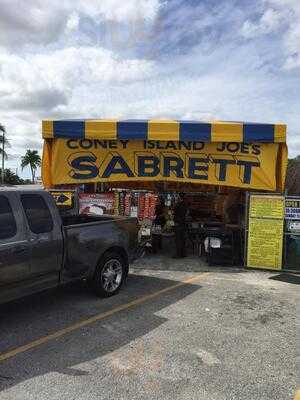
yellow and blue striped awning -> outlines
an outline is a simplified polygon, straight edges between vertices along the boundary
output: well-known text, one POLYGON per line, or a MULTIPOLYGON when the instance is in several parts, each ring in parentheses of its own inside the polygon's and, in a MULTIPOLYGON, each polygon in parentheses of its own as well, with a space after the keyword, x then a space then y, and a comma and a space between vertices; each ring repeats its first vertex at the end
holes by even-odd
POLYGON ((251 143, 255 142, 268 143, 286 143, 286 125, 282 124, 272 124, 241 122, 235 122, 213 121, 209 122, 193 121, 159 120, 45 120, 42 124, 43 139, 59 138, 72 139, 126 140, 190 141, 213 142, 238 142, 251 143))

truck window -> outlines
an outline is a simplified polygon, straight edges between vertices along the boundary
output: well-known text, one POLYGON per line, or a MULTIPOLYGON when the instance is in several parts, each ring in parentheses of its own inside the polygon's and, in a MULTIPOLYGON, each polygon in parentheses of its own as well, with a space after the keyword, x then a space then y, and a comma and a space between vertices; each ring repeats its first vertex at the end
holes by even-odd
POLYGON ((1 195, 0 198, 0 239, 2 240, 10 238, 16 235, 17 231, 16 222, 10 205, 8 200, 5 196, 1 195))
POLYGON ((48 207, 45 201, 42 196, 29 194, 21 195, 21 202, 23 206, 25 212, 29 227, 32 232, 37 234, 51 232, 53 229, 53 221, 48 207))

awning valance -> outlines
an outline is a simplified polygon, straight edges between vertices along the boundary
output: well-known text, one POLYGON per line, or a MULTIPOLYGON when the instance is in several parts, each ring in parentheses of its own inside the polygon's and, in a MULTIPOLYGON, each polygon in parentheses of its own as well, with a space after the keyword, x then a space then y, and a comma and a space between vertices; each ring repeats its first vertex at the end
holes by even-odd
POLYGON ((187 141, 199 141, 207 143, 224 142, 257 143, 286 143, 286 125, 282 124, 270 124, 243 122, 236 122, 214 121, 209 122, 195 121, 155 120, 86 120, 44 120, 42 126, 43 139, 59 138, 72 139, 125 140, 187 141))

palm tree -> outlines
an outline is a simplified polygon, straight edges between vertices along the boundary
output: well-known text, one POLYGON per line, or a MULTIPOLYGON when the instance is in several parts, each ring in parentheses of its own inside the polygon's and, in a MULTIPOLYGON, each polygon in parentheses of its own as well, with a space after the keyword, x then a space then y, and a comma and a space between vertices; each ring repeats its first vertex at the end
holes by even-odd
POLYGON ((5 138, 6 131, 4 125, 0 124, 0 135, 1 133, 0 140, 0 155, 2 156, 2 160, 1 179, 1 183, 4 184, 4 160, 7 159, 7 154, 5 151, 5 146, 8 146, 8 141, 6 137, 5 138))
POLYGON ((4 149, 4 153, 3 152, 3 139, 4 141, 4 145, 7 146, 9 144, 7 138, 5 137, 6 131, 4 125, 0 124, 0 132, 1 136, 0 137, 0 146, 1 144, 0 151, 0 155, 4 154, 4 156, 5 159, 7 159, 7 154, 4 149))
POLYGON ((27 166, 29 166, 31 170, 32 178, 32 182, 34 185, 35 180, 35 176, 37 168, 41 165, 41 158, 39 155, 37 150, 32 150, 28 149, 25 154, 21 159, 21 166, 22 170, 27 166))

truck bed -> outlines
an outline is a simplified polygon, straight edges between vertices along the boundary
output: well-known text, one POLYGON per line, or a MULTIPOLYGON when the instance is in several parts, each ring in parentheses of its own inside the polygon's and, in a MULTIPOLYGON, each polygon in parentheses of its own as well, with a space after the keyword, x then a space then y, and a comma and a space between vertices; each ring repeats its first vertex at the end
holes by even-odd
POLYGON ((65 216, 62 216, 62 220, 63 226, 65 226, 83 224, 95 222, 105 222, 115 220, 117 217, 107 215, 103 216, 99 216, 79 215, 69 215, 65 216))
POLYGON ((118 248, 123 250, 123 254, 126 255, 126 263, 133 258, 137 247, 137 227, 136 218, 112 216, 108 215, 100 216, 79 215, 67 216, 62 217, 62 222, 65 241, 65 264, 61 278, 67 280, 74 277, 74 275, 87 277, 94 271, 99 260, 99 255, 104 254, 108 249, 114 248, 116 252, 118 248))

